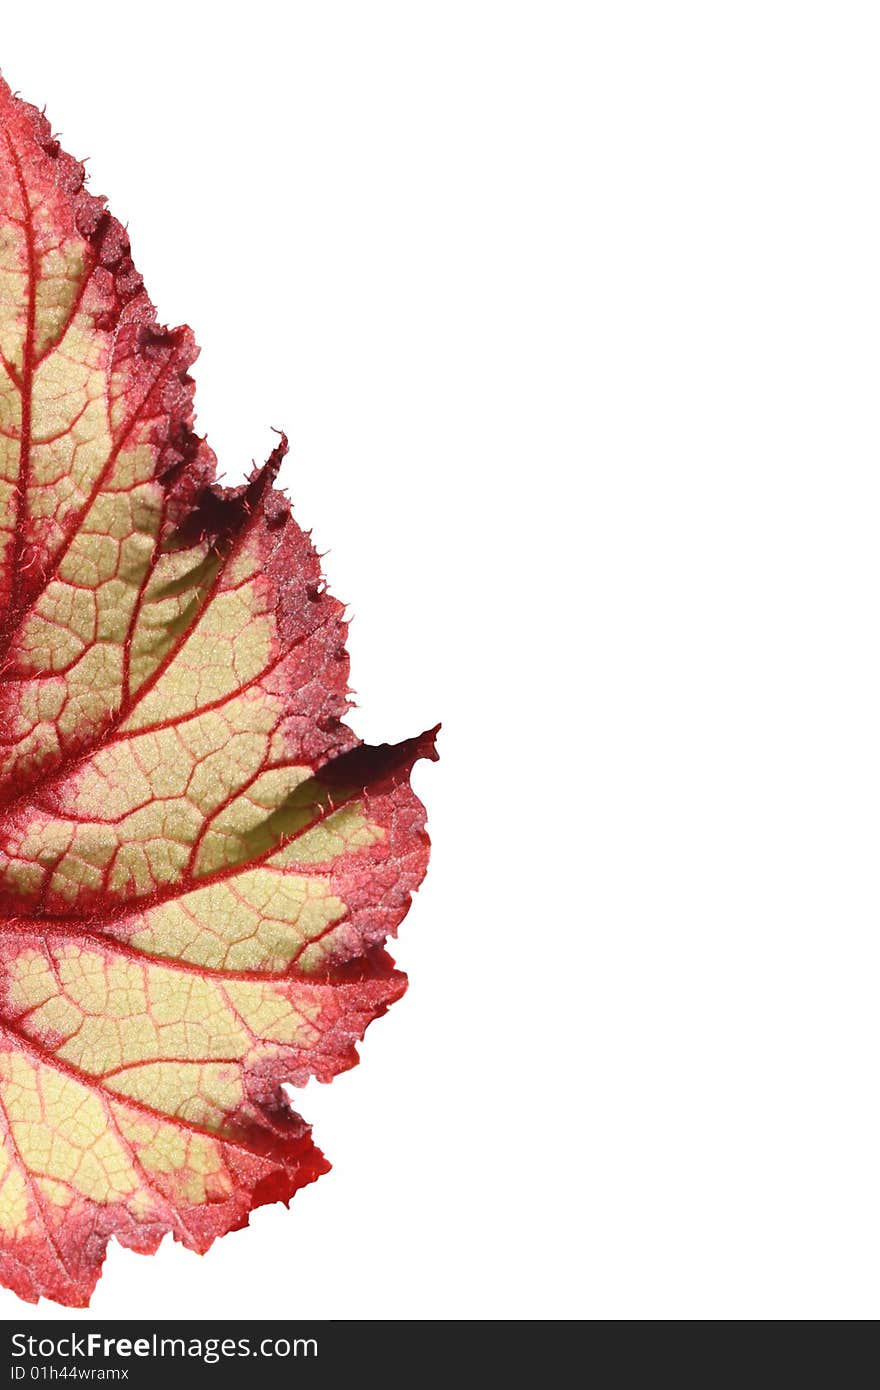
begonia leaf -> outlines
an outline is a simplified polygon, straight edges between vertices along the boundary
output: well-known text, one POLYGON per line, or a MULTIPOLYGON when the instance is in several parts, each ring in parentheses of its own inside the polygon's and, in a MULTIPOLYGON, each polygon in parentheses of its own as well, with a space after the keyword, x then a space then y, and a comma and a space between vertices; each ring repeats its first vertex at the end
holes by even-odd
POLYGON ((406 985, 382 947, 403 918, 428 862, 423 808, 408 784, 414 760, 433 755, 433 733, 394 746, 364 747, 346 724, 349 695, 343 607, 324 586, 318 556, 274 482, 287 442, 240 488, 218 486, 213 453, 193 429, 192 333, 161 327, 131 259, 126 231, 85 188, 82 166, 60 150, 44 117, 0 83, 0 1279, 24 1298, 87 1304, 112 1236, 137 1251, 152 1252, 168 1231, 196 1252, 246 1221, 253 1207, 289 1197, 329 1167, 281 1086, 328 1079, 356 1062, 355 1043, 406 985))

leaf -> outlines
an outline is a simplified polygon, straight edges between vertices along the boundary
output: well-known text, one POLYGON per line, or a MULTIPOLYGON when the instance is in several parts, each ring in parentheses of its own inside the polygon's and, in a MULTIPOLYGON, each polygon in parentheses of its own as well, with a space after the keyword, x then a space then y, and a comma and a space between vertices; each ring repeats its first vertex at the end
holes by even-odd
POLYGON ((287 440, 243 488, 220 490, 212 451, 193 431, 192 333, 159 327, 120 226, 84 188, 83 167, 60 150, 44 118, 0 83, 0 1067, 0 1278, 23 1298, 87 1304, 112 1234, 135 1251, 153 1251, 167 1232, 200 1252, 263 1203, 287 1199, 329 1167, 280 1089, 283 1082, 327 1081, 356 1061, 355 1042, 406 986, 381 946, 405 915, 428 861, 423 809, 408 785, 414 760, 433 755, 433 733, 395 746, 363 747, 342 720, 349 705, 343 608, 324 588, 317 555, 273 485, 287 440))

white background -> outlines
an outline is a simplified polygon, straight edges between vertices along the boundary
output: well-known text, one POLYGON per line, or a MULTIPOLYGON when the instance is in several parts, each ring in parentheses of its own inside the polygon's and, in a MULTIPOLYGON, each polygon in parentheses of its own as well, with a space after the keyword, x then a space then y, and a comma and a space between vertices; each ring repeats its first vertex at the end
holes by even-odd
MULTIPOLYGON (((357 732, 371 740, 399 739, 443 719, 442 760, 415 775, 429 809, 435 858, 396 951, 412 989, 368 1035, 360 1068, 298 1099, 335 1169, 291 1205, 264 1209, 202 1259, 168 1243, 153 1260, 111 1249, 93 1316, 872 1318, 878 1314, 878 797, 880 793, 880 87, 877 7, 852 3, 529 3, 70 4, 44 3, 3 13, 0 63, 12 85, 41 105, 131 231, 136 259, 165 321, 190 321, 204 349, 197 367, 199 419, 232 479, 286 427, 294 446, 284 481, 323 550, 332 589, 351 604, 357 732)), ((0 1316, 26 1311, 5 1294, 0 1316)))

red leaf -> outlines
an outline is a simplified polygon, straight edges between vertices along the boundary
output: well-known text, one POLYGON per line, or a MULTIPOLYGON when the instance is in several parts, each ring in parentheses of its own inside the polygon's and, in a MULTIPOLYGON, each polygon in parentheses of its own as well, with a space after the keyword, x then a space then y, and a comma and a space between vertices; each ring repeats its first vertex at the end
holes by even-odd
POLYGON ((273 484, 287 445, 283 438, 266 465, 239 489, 218 488, 213 453, 193 431, 192 333, 158 326, 121 227, 85 189, 82 166, 61 151, 44 118, 0 83, 0 1150, 0 1278, 20 1295, 85 1305, 98 1277, 110 1235, 136 1250, 153 1251, 167 1231, 199 1252, 265 1202, 285 1200, 328 1168, 280 1085, 330 1078, 356 1061, 355 1042, 406 986, 381 947, 403 918, 428 862, 423 809, 408 785, 414 760, 434 756, 433 732, 399 745, 365 748, 343 721, 349 705, 343 609, 324 588, 317 556, 273 484))

